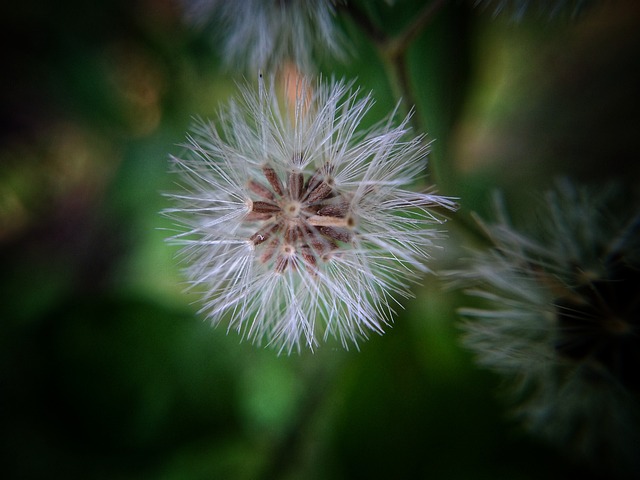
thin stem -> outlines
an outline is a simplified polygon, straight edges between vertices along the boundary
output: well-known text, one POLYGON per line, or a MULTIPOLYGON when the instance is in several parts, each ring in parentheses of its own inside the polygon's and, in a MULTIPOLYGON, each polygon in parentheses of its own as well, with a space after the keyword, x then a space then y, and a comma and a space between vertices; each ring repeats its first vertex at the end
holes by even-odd
MULTIPOLYGON (((394 37, 390 36, 376 25, 365 12, 351 2, 341 7, 375 44, 383 64, 390 87, 394 96, 403 108, 404 116, 412 111, 417 105, 411 82, 411 78, 407 56, 410 45, 427 26, 432 22, 436 15, 446 4, 448 0, 434 0, 424 6, 415 18, 404 30, 394 37)), ((477 244, 490 245, 491 241, 473 220, 469 216, 459 212, 453 219, 457 227, 466 234, 471 241, 477 244)), ((443 172, 448 173, 447 177, 451 180, 451 169, 432 161, 431 176, 434 183, 443 185, 442 180, 443 172)), ((418 132, 427 132, 427 127, 424 115, 413 114, 411 118, 412 127, 418 132)))
POLYGON ((295 420, 285 436, 279 440, 272 450, 268 460, 258 478, 262 479, 285 478, 289 477, 297 462, 303 461, 304 450, 309 447, 309 438, 315 439, 315 433, 321 423, 326 422, 327 417, 331 416, 334 403, 331 401, 336 392, 335 384, 340 381, 340 374, 343 370, 344 356, 332 355, 323 362, 318 362, 318 371, 314 368, 308 375, 306 379, 308 386, 307 393, 301 401, 295 420))
MULTIPOLYGON (((392 37, 377 26, 358 6, 351 3, 342 7, 351 17, 356 24, 366 33, 376 46, 380 57, 383 63, 392 93, 396 99, 403 107, 403 114, 407 115, 415 109, 417 104, 411 83, 411 78, 407 58, 408 48, 415 39, 433 19, 448 0, 435 0, 424 6, 415 19, 397 37, 392 37)), ((411 118, 412 127, 418 132, 427 131, 423 116, 415 114, 411 118)))
MULTIPOLYGON (((400 105, 402 109, 400 113, 405 116, 414 111, 416 103, 411 86, 406 57, 404 54, 391 58, 385 58, 383 49, 380 51, 389 85, 393 95, 400 105)), ((422 132, 426 131, 425 125, 421 123, 418 115, 414 114, 411 117, 411 123, 414 129, 418 132, 422 132)))
POLYGON ((464 211, 458 211, 452 219, 452 225, 465 235, 468 240, 478 247, 492 248, 495 244, 491 238, 479 223, 477 217, 464 211))
POLYGON ((380 45, 385 44, 388 40, 388 35, 374 23, 373 23, 368 15, 356 5, 352 2, 347 3, 338 3, 338 8, 348 14, 352 19, 367 35, 376 45, 380 45))
MULTIPOLYGON (((417 108, 417 104, 411 83, 411 78, 407 56, 410 45, 427 26, 448 0, 436 0, 424 6, 412 23, 407 26, 398 36, 387 38, 385 44, 378 44, 381 57, 384 63, 391 86, 397 99, 403 101, 407 109, 406 113, 412 109, 417 108)), ((412 125, 416 131, 427 132, 428 128, 424 115, 413 114, 411 119, 412 125)), ((435 184, 438 180, 438 169, 432 169, 432 177, 435 184)))
POLYGON ((436 0, 424 6, 412 23, 406 28, 396 37, 389 40, 386 47, 390 56, 392 57, 404 54, 410 45, 423 30, 433 19, 442 7, 446 4, 448 0, 436 0))

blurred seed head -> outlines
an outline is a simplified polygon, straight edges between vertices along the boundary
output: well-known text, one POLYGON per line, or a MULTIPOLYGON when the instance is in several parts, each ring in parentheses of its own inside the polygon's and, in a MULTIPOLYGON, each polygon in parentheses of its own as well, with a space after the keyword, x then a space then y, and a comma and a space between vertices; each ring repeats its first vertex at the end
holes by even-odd
POLYGON ((185 18, 188 23, 209 33, 221 50, 221 55, 226 66, 252 75, 260 71, 275 71, 288 63, 293 63, 300 71, 312 73, 317 60, 328 56, 340 59, 344 58, 344 38, 339 28, 335 25, 335 10, 336 0, 183 0, 185 18))
POLYGON ((640 211, 637 205, 614 206, 615 192, 577 187, 564 180, 546 196, 537 227, 524 234, 509 223, 502 201, 497 204, 498 222, 482 224, 493 245, 490 250, 475 253, 465 269, 457 272, 458 280, 468 288, 468 293, 482 300, 479 306, 460 309, 467 321, 463 325, 465 346, 475 353, 479 364, 508 377, 514 402, 518 405, 515 412, 527 428, 601 467, 616 471, 638 471, 637 445, 640 440, 639 377, 637 373, 640 362, 640 211))

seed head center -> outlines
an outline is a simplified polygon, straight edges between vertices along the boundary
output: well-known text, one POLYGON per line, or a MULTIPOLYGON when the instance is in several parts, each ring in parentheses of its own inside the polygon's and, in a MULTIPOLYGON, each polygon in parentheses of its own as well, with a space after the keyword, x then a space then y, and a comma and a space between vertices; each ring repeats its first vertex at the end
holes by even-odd
POLYGON ((297 218, 300 214, 302 207, 301 203, 297 201, 293 200, 287 200, 282 207, 282 210, 285 216, 292 219, 297 218))
POLYGON ((301 172, 292 170, 282 178, 270 166, 265 166, 263 170, 264 180, 249 179, 248 188, 258 199, 252 200, 251 211, 247 217, 250 222, 263 222, 259 229, 249 239, 260 252, 258 258, 261 263, 272 265, 277 274, 289 269, 296 269, 303 265, 306 270, 315 274, 320 262, 328 262, 333 256, 334 252, 352 240, 352 230, 355 224, 350 211, 350 204, 347 198, 337 190, 333 179, 330 174, 331 168, 326 166, 317 170, 307 177, 301 172))

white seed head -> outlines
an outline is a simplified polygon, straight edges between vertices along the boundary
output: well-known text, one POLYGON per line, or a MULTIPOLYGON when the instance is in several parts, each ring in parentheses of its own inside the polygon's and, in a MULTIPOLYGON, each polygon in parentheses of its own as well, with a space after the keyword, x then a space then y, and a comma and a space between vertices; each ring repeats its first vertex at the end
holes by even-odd
POLYGON ((408 190, 426 167, 427 146, 422 137, 407 138, 407 119, 393 127, 390 119, 362 132, 360 123, 372 104, 370 96, 362 98, 341 80, 313 85, 303 80, 297 84, 293 101, 280 100, 273 82, 260 82, 257 91, 242 86, 240 101, 231 101, 214 122, 196 122, 183 155, 172 159, 180 180, 180 190, 169 195, 175 206, 165 212, 178 221, 180 231, 171 238, 183 246, 182 253, 191 287, 203 293, 203 312, 216 324, 224 320, 244 337, 259 343, 265 341, 288 353, 305 345, 312 349, 322 340, 334 336, 346 347, 373 332, 379 333, 392 320, 396 298, 411 295, 407 284, 427 269, 423 263, 438 233, 431 226, 442 222, 432 211, 436 208, 454 209, 452 200, 430 193, 416 193, 408 190))

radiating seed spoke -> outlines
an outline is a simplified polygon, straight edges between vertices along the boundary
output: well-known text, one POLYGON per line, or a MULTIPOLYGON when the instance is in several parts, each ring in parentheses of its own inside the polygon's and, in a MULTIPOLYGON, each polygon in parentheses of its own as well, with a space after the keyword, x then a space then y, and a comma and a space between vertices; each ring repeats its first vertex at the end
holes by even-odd
POLYGON ((323 181, 322 181, 313 189, 308 191, 305 197, 305 201, 310 203, 314 203, 322 201, 330 197, 333 191, 333 187, 329 184, 323 181))
POLYGON ((251 191, 264 199, 274 201, 275 197, 273 193, 267 187, 260 183, 254 180, 249 180, 248 187, 251 191))
POLYGON ((326 236, 345 243, 350 242, 352 238, 352 234, 349 230, 341 228, 337 228, 324 226, 321 226, 317 228, 322 234, 326 236))
POLYGON ((270 202, 258 201, 254 201, 252 207, 252 211, 256 213, 274 214, 280 212, 281 208, 277 205, 270 202))
POLYGON ((275 234, 281 229, 281 226, 278 222, 273 224, 269 224, 263 227, 257 232, 250 237, 250 241, 256 246, 264 242, 270 238, 275 234))
POLYGON ((278 249, 280 245, 280 241, 277 238, 273 238, 264 248, 259 260, 263 264, 271 260, 278 249))
POLYGON ((273 168, 265 165, 262 169, 265 177, 268 182, 274 190, 277 195, 282 196, 284 194, 282 185, 278 176, 273 168))
POLYGON ((335 204, 331 204, 323 206, 317 211, 317 215, 331 217, 344 218, 349 210, 350 205, 347 201, 335 204))
POLYGON ((321 169, 317 169, 308 179, 305 185, 304 189, 308 192, 314 190, 322 181, 324 177, 324 173, 321 169))
POLYGON ((289 193, 292 200, 299 200, 302 196, 304 184, 304 178, 302 173, 293 171, 289 173, 288 179, 288 183, 289 193))
POLYGON ((273 214, 269 213, 261 213, 251 211, 244 218, 245 221, 264 221, 268 220, 273 217, 273 214))

